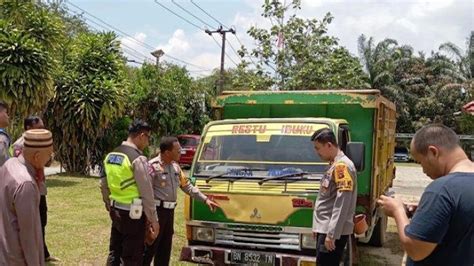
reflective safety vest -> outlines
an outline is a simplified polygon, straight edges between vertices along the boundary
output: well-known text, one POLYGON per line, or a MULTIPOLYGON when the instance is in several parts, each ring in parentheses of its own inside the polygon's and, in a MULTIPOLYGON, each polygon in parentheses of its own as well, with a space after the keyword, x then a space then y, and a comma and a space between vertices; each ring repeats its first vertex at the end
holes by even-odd
POLYGON ((141 153, 137 150, 131 147, 125 145, 121 145, 112 152, 107 155, 104 161, 104 166, 108 187, 111 193, 109 197, 110 199, 123 204, 131 204, 135 198, 139 198, 140 194, 135 179, 133 172, 132 163, 137 157, 141 156, 141 153))

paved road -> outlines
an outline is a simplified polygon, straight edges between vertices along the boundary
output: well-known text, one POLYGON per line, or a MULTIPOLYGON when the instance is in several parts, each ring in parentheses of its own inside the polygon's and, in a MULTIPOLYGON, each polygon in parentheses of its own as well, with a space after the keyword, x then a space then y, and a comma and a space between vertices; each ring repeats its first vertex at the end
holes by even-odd
POLYGON ((417 165, 410 165, 408 166, 398 165, 396 169, 396 177, 394 181, 392 190, 395 191, 395 195, 401 198, 405 201, 410 202, 418 202, 423 192, 426 187, 431 181, 429 177, 424 174, 421 167, 417 165))
MULTIPOLYGON (((387 239, 384 247, 378 248, 365 245, 360 245, 359 250, 362 257, 362 261, 367 265, 392 265, 396 266, 405 265, 406 256, 400 246, 398 235, 395 223, 393 219, 389 217, 387 232, 387 239)), ((419 200, 425 188, 432 180, 424 174, 420 166, 412 164, 398 164, 396 172, 396 177, 394 181, 392 190, 395 192, 395 196, 400 198, 405 202, 410 202, 417 203, 419 200)))
MULTIPOLYGON (((60 166, 53 166, 51 167, 46 167, 45 170, 45 174, 46 176, 51 175, 55 175, 66 171, 63 169, 65 168, 61 169, 60 170, 60 166)), ((93 176, 99 176, 99 172, 96 168, 96 170, 90 172, 90 175, 93 176)))
MULTIPOLYGON (((45 174, 46 176, 50 175, 54 175, 60 173, 61 173, 60 168, 59 166, 54 166, 52 167, 46 167, 45 170, 45 174)), ((62 169, 63 173, 64 171, 64 169, 62 169)))

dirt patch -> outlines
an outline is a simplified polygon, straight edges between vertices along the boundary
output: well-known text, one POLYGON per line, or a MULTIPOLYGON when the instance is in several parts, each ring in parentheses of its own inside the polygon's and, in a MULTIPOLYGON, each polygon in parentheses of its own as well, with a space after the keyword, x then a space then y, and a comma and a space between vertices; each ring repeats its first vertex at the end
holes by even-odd
POLYGON ((359 244, 359 254, 360 256, 359 265, 388 265, 395 266, 405 265, 405 258, 403 249, 401 248, 394 220, 389 217, 386 237, 386 241, 383 247, 374 247, 364 244, 359 244))

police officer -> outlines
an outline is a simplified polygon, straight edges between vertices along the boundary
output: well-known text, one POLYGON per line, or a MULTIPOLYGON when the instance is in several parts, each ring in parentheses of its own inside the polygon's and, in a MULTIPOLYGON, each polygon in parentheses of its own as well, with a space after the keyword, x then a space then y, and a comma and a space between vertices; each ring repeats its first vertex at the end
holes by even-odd
POLYGON ((356 169, 353 162, 340 150, 334 132, 326 127, 315 132, 311 137, 315 150, 322 160, 329 162, 329 167, 326 173, 321 180, 320 190, 315 205, 313 217, 313 232, 316 236, 317 245, 316 256, 317 265, 339 265, 345 245, 349 241, 354 229, 353 216, 354 218, 357 196, 357 184, 356 169))
POLYGON ((9 149, 11 142, 10 136, 7 133, 4 128, 6 128, 9 124, 8 107, 4 102, 0 101, 0 166, 2 166, 5 162, 5 161, 9 159, 10 155, 9 154, 9 149))
POLYGON ((151 128, 147 123, 136 119, 130 126, 128 139, 124 142, 112 152, 107 155, 104 161, 105 175, 101 181, 101 188, 104 202, 112 220, 112 225, 108 258, 107 265, 142 265, 143 258, 146 224, 151 225, 152 230, 156 235, 159 230, 158 219, 153 198, 153 191, 151 181, 148 172, 148 165, 147 158, 141 153, 149 144, 151 128), (140 213, 140 201, 141 199, 143 210, 143 214, 140 213))
POLYGON ((213 212, 219 205, 207 197, 191 184, 190 180, 185 176, 178 163, 181 152, 181 147, 176 137, 163 137, 160 143, 160 155, 150 161, 152 168, 153 187, 157 213, 160 218, 160 231, 156 239, 153 244, 145 248, 144 265, 150 265, 154 256, 154 265, 164 266, 169 264, 172 246, 172 238, 174 231, 174 209, 177 204, 177 188, 179 187, 187 194, 196 199, 206 203, 213 212))

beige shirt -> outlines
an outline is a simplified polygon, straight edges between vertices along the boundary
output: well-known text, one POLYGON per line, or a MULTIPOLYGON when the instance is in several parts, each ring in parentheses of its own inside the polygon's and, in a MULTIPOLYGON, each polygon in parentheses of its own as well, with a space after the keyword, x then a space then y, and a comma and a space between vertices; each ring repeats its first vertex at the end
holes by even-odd
MULTIPOLYGON (((154 200, 153 195, 153 191, 152 187, 151 178, 149 174, 149 165, 146 156, 139 156, 132 162, 132 165, 135 181, 137 184, 143 206, 143 210, 149 221, 157 221, 158 219, 154 200)), ((103 200, 107 207, 110 206, 110 191, 107 183, 107 179, 105 176, 101 178, 100 184, 103 200)), ((132 143, 125 141, 121 145, 126 145, 137 150, 139 149, 132 143)))
POLYGON ((352 161, 340 150, 333 163, 331 163, 328 170, 322 179, 317 199, 315 205, 313 216, 313 232, 325 234, 336 240, 342 235, 349 235, 353 233, 354 224, 353 219, 355 212, 357 197, 357 182, 356 169, 352 161))
POLYGON ((17 158, 10 158, 0 169, 0 265, 43 265, 45 264, 39 208, 40 195, 37 183, 34 178, 35 174, 34 169, 26 163, 24 158, 21 156, 17 158))
POLYGON ((172 161, 170 164, 166 164, 162 161, 160 156, 158 156, 149 161, 151 168, 151 174, 155 199, 160 200, 173 202, 177 202, 177 191, 178 187, 184 192, 193 198, 205 202, 207 198, 197 187, 193 186, 190 179, 183 172, 178 163, 172 161))

